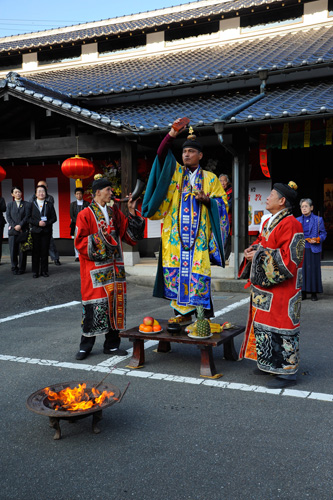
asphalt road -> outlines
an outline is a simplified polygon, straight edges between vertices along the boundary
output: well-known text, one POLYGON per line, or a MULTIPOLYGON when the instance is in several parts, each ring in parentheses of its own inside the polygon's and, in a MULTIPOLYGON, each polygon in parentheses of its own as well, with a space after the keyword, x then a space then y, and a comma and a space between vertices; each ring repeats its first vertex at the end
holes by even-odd
MULTIPOLYGON (((223 346, 214 349, 215 366, 223 376, 215 381, 199 377, 200 351, 192 346, 174 345, 170 354, 155 353, 156 346, 147 343, 145 367, 139 370, 127 369, 128 359, 107 357, 102 351, 102 339, 97 339, 92 355, 82 362, 74 360, 79 343, 81 318, 79 264, 67 261, 60 268, 50 264, 50 278, 31 279, 33 275, 11 276, 8 263, 0 266, 0 310, 1 430, 0 441, 1 453, 0 500, 93 500, 97 499, 126 500, 215 500, 332 499, 332 432, 333 380, 331 365, 332 297, 323 295, 318 302, 303 301, 302 314, 301 366, 297 385, 287 391, 268 391, 264 388, 266 377, 253 375, 254 364, 250 361, 235 362, 223 360, 223 346), (123 401, 104 410, 98 436, 91 432, 91 416, 72 424, 61 420, 62 440, 53 441, 54 430, 49 427, 47 418, 29 411, 26 407, 27 396, 45 386, 73 380, 99 382, 114 363, 114 370, 107 380, 122 390, 131 382, 123 401)), ((144 315, 169 318, 171 310, 167 301, 152 298, 151 289, 128 282, 128 328, 139 324, 144 315)), ((248 305, 243 303, 247 294, 214 293, 215 311, 222 311, 218 321, 245 325, 248 305)), ((132 344, 125 339, 121 346, 130 349, 132 344)), ((236 344, 238 349, 242 339, 237 337, 236 344)))

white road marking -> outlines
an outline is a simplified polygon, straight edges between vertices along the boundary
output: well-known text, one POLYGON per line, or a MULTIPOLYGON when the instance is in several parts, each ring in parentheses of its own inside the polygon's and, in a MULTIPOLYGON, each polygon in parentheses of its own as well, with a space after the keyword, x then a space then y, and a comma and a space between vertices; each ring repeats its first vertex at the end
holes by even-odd
MULTIPOLYGON (((124 368, 115 367, 118 363, 132 357, 133 348, 130 348, 126 357, 120 356, 114 356, 96 365, 92 365, 80 363, 62 362, 55 360, 49 360, 36 358, 20 357, 8 355, 0 355, 0 361, 7 361, 31 364, 37 364, 43 366, 53 366, 57 368, 64 368, 83 371, 107 373, 113 367, 112 374, 141 378, 171 382, 199 385, 204 385, 222 389, 239 390, 249 392, 261 393, 324 401, 327 402, 333 402, 333 394, 329 394, 291 389, 270 389, 266 387, 211 379, 188 377, 159 373, 149 372, 142 370, 132 370, 124 368)), ((82 302, 74 301, 68 303, 27 312, 1 319, 1 323, 21 318, 27 316, 65 307, 69 307, 80 304, 82 302)), ((242 300, 215 312, 215 317, 218 317, 239 307, 249 302, 249 297, 242 300)), ((149 340, 151 341, 145 341, 144 348, 147 349, 158 344, 158 341, 149 340)))
POLYGON ((0 319, 0 323, 8 322, 9 321, 22 318, 23 317, 46 312, 56 309, 74 306, 75 305, 81 304, 82 303, 77 301, 73 301, 68 303, 52 306, 46 307, 41 309, 33 310, 25 312, 15 315, 0 319))
POLYGON ((220 310, 215 312, 215 317, 218 317, 231 311, 249 302, 250 298, 251 297, 246 297, 248 298, 243 299, 238 302, 232 304, 220 310))
MULTIPOLYGON (((226 389, 285 396, 328 402, 333 402, 333 394, 329 394, 306 391, 302 390, 280 389, 271 389, 261 386, 217 380, 192 377, 186 377, 161 373, 148 372, 140 369, 136 370, 132 370, 125 368, 114 368, 111 374, 155 380, 162 380, 168 382, 174 382, 178 383, 200 385, 214 387, 218 389, 226 389)), ((43 366, 52 366, 56 368, 65 368, 83 371, 107 373, 110 369, 110 365, 91 365, 79 363, 60 362, 55 360, 49 360, 23 357, 19 357, 7 355, 0 355, 0 361, 7 361, 31 364, 37 364, 43 366)), ((125 358, 118 357, 117 362, 119 362, 125 358)))

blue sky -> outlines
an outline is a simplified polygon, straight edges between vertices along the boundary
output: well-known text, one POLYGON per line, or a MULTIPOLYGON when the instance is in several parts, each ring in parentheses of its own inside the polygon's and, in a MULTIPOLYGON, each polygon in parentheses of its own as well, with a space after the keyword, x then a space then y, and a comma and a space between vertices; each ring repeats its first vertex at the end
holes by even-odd
POLYGON ((167 7, 189 3, 189 0, 145 0, 141 1, 135 0, 99 0, 95 1, 89 0, 59 0, 47 2, 38 0, 16 0, 11 2, 7 0, 0 0, 0 37, 8 36, 35 31, 67 26, 92 21, 97 21, 110 18, 167 7))

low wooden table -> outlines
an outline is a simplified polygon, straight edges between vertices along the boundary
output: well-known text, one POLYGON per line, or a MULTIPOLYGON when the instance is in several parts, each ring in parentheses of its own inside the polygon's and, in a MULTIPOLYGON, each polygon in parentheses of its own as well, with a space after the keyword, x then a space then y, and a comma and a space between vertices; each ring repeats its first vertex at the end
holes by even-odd
POLYGON ((158 347, 157 351, 165 353, 171 350, 171 343, 177 343, 197 345, 201 352, 200 376, 208 378, 218 378, 223 375, 217 373, 214 361, 212 348, 224 344, 224 359, 237 361, 238 355, 234 346, 234 337, 244 332, 245 326, 235 326, 220 333, 214 333, 212 337, 205 339, 198 337, 194 339, 188 336, 183 327, 180 334, 170 334, 167 330, 167 320, 158 320, 163 330, 161 333, 156 332, 146 333, 140 333, 137 326, 119 333, 120 337, 127 338, 133 343, 133 354, 128 367, 133 368, 139 368, 143 367, 145 362, 144 340, 155 340, 159 341, 158 347))

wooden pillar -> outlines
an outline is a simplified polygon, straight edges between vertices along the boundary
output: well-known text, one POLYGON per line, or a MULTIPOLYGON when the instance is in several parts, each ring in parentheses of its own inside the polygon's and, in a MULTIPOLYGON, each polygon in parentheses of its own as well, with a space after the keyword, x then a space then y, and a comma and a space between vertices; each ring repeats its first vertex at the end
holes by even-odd
POLYGON ((234 143, 238 158, 239 168, 239 251, 241 254, 248 245, 249 240, 248 237, 248 201, 249 179, 248 150, 248 136, 247 132, 242 130, 236 133, 234 137, 234 143))
MULTIPOLYGON (((121 144, 121 197, 124 197, 130 193, 134 188, 137 177, 137 146, 136 142, 123 141, 121 144)), ((140 262, 140 256, 137 247, 133 247, 123 242, 124 260, 125 265, 132 266, 140 262)), ((121 208, 125 215, 128 215, 128 211, 126 203, 122 203, 121 208)))
MULTIPOLYGON (((134 142, 123 141, 121 144, 121 179, 122 197, 128 195, 133 189, 136 181, 137 173, 137 144, 134 142)), ((122 204, 123 211, 127 214, 127 208, 126 204, 122 204)))
POLYGON ((233 253, 229 261, 234 268, 234 276, 237 277, 238 269, 244 249, 248 247, 248 184, 249 178, 248 155, 248 137, 245 131, 236 131, 233 135, 232 145, 233 163, 233 249, 233 253))

